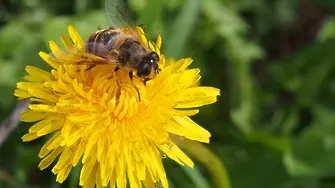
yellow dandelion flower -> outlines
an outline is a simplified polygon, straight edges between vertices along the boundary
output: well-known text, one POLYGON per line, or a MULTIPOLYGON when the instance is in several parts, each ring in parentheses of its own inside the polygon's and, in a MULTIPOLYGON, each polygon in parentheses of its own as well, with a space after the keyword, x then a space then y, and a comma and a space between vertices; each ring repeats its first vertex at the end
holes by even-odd
MULTIPOLYGON (((123 71, 114 72, 115 65, 99 65, 87 71, 87 65, 70 65, 71 61, 77 60, 75 55, 62 53, 59 47, 51 40, 50 47, 55 57, 68 55, 67 62, 58 62, 50 59, 48 53, 40 52, 40 57, 53 68, 50 73, 33 66, 27 66, 26 70, 28 74, 25 78, 26 82, 17 83, 15 94, 19 100, 29 98, 33 102, 27 111, 21 115, 21 120, 25 122, 36 122, 23 137, 23 141, 31 141, 48 134, 53 134, 41 149, 39 155, 42 159, 39 165, 39 169, 45 169, 58 159, 52 170, 57 176, 57 181, 61 183, 66 179, 72 168, 82 162, 79 185, 86 187, 107 187, 105 186, 124 188, 128 185, 133 188, 153 185, 158 182, 164 187, 168 187, 168 182, 162 162, 162 156, 167 156, 182 165, 193 167, 193 162, 179 148, 171 139, 170 135, 175 135, 192 140, 208 143, 210 136, 209 132, 192 121, 189 117, 198 113, 197 107, 213 103, 217 100, 219 89, 208 87, 201 87, 196 84, 200 78, 199 69, 187 69, 193 60, 189 58, 179 60, 175 62, 165 63, 165 57, 159 52, 162 41, 160 35, 156 43, 148 42, 142 29, 138 28, 143 44, 147 44, 150 49, 156 51, 160 56, 160 63, 161 73, 144 85, 137 77, 133 80, 141 95, 141 100, 138 100, 138 96, 127 73, 123 71)), ((69 33, 71 40, 65 37, 61 37, 66 49, 75 53, 74 49, 83 49, 84 43, 74 28, 69 25, 69 33)))

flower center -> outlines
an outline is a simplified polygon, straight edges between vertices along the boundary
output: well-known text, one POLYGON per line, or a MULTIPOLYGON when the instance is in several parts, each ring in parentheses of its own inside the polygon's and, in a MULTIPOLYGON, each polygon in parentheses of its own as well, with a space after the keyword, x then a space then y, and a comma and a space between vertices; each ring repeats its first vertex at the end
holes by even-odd
POLYGON ((89 70, 86 70, 86 66, 75 66, 69 65, 71 66, 64 66, 65 71, 63 72, 62 68, 58 70, 58 78, 57 83, 54 89, 57 90, 57 86, 62 85, 61 82, 67 83, 68 89, 60 94, 60 99, 58 105, 60 107, 65 107, 59 104, 65 103, 69 104, 67 98, 70 96, 75 96, 76 101, 72 101, 71 104, 75 105, 77 110, 83 110, 97 113, 100 117, 105 118, 117 119, 120 120, 132 118, 138 113, 145 103, 146 89, 143 83, 137 78, 130 79, 129 72, 121 69, 116 72, 114 70, 116 65, 99 65, 89 70))

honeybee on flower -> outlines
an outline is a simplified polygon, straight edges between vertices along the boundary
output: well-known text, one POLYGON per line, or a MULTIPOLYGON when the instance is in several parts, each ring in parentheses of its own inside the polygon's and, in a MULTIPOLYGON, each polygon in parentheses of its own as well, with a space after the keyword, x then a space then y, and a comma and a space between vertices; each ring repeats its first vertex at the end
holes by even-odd
MULTIPOLYGON (((57 56, 58 52, 55 54, 51 53, 50 55, 51 61, 66 62, 76 65, 88 65, 87 71, 88 70, 98 65, 104 64, 115 65, 114 72, 117 72, 120 68, 128 72, 129 76, 132 82, 134 74, 141 79, 145 85, 147 81, 153 78, 159 73, 160 69, 158 64, 160 59, 159 55, 153 50, 149 49, 148 44, 141 41, 141 36, 136 25, 132 20, 124 0, 105 0, 105 8, 107 17, 111 25, 110 28, 103 29, 99 28, 99 30, 93 33, 85 43, 83 49, 73 49, 63 56, 57 56), (76 61, 67 61, 70 55, 76 55, 76 61)), ((140 101, 140 92, 136 86, 135 87, 140 101)))
MULTIPOLYGON (((27 122, 36 122, 23 137, 23 141, 31 141, 48 134, 52 134, 51 138, 44 144, 40 151, 39 156, 42 160, 39 165, 39 169, 45 169, 58 159, 52 171, 57 177, 57 181, 61 183, 67 178, 73 167, 77 166, 80 161, 83 165, 80 174, 79 185, 86 187, 111 187, 126 188, 129 184, 131 188, 163 186, 168 188, 168 182, 162 162, 162 156, 167 156, 182 165, 193 167, 193 162, 179 148, 172 139, 172 135, 202 142, 209 143, 210 133, 188 117, 199 113, 198 107, 216 102, 217 97, 220 93, 219 89, 211 87, 202 87, 197 84, 200 78, 199 69, 188 69, 193 59, 187 58, 168 62, 161 53, 162 37, 158 37, 156 43, 148 41, 142 27, 118 27, 99 30, 84 43, 73 26, 68 26, 70 38, 61 36, 65 51, 52 41, 48 42, 52 53, 39 52, 40 57, 53 68, 50 72, 31 66, 25 67, 28 74, 25 78, 26 82, 18 82, 15 94, 19 100, 28 98, 35 103, 29 104, 29 109, 21 115, 21 120, 27 122)), ((122 0, 106 0, 106 6, 107 14, 111 17, 122 16, 126 10, 122 0)), ((125 25, 125 19, 120 19, 125 25)))

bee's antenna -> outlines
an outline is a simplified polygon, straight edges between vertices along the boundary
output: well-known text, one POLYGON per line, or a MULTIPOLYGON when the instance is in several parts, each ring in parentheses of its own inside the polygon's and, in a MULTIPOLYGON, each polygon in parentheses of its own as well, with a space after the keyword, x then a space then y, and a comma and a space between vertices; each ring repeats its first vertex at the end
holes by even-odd
POLYGON ((97 24, 97 28, 98 30, 102 30, 102 26, 101 28, 100 24, 97 24))

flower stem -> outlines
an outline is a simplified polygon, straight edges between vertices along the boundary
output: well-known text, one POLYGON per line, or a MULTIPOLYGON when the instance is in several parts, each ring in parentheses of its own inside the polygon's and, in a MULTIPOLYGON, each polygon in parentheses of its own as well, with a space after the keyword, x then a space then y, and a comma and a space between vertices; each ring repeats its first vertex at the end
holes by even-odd
POLYGON ((222 162, 216 155, 205 146, 203 144, 196 142, 184 139, 184 140, 179 139, 178 137, 174 137, 173 139, 177 144, 179 146, 191 156, 191 158, 194 158, 208 169, 212 177, 212 180, 215 186, 215 187, 222 188, 231 188, 231 187, 228 175, 223 163, 222 162))

